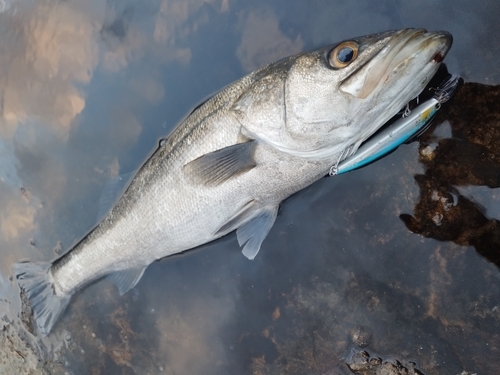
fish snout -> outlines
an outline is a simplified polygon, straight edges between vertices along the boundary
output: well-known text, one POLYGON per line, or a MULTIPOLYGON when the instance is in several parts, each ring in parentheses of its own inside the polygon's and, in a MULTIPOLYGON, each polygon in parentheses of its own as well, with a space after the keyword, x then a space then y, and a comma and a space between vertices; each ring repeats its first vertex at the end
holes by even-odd
POLYGON ((442 62, 449 50, 450 50, 453 43, 453 38, 452 34, 448 32, 443 30, 444 31, 437 31, 433 33, 434 35, 434 40, 441 44, 441 48, 439 50, 433 57, 432 61, 438 63, 442 62))

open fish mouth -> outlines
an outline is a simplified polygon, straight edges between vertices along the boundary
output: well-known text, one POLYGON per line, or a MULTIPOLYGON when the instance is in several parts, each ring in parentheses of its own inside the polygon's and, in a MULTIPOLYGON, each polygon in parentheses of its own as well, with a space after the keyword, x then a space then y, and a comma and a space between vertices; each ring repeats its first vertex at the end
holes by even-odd
MULTIPOLYGON (((421 92, 407 103, 388 123, 392 123, 394 118, 404 117, 408 115, 418 104, 427 100, 433 96, 436 90, 443 81, 449 74, 445 65, 441 64, 451 47, 453 40, 452 35, 446 31, 440 31, 429 34, 425 40, 421 42, 421 48, 425 48, 434 41, 440 43, 440 47, 432 56, 429 62, 432 65, 440 64, 439 68, 432 78, 421 92)), ((406 42, 406 47, 419 36, 427 32, 423 29, 418 31, 418 34, 414 34, 412 38, 406 42)), ((388 124, 386 123, 384 127, 388 124)))
MULTIPOLYGON (((421 134, 427 129, 436 110, 432 111, 433 115, 426 121, 419 119, 404 120, 419 103, 426 102, 419 109, 427 108, 431 97, 437 102, 444 102, 450 97, 437 100, 436 95, 439 85, 447 81, 442 79, 448 74, 445 66, 441 63, 452 46, 452 35, 445 31, 429 32, 423 29, 407 29, 394 33, 373 57, 355 71, 341 83, 340 89, 362 100, 376 100, 381 93, 385 95, 383 86, 390 87, 391 95, 378 99, 379 115, 375 117, 374 125, 360 130, 364 134, 360 143, 352 143, 347 149, 343 150, 336 165, 329 171, 331 175, 358 168, 353 165, 365 165, 368 160, 375 160, 395 149, 402 143, 421 134), (392 137, 392 131, 397 128, 401 138, 400 142, 392 137), (358 152, 360 145, 364 147, 358 152), (419 124, 410 126, 410 123, 419 124)), ((453 85, 455 90, 458 83, 456 78, 453 85)))
POLYGON ((371 163, 392 152, 403 143, 409 143, 422 134, 429 128, 437 112, 441 108, 441 104, 446 103, 454 94, 464 81, 458 76, 449 74, 445 65, 441 65, 438 71, 421 94, 411 101, 397 114, 363 143, 355 153, 349 156, 350 148, 346 149, 341 156, 338 163, 331 168, 329 174, 331 176, 355 170, 371 163))
MULTIPOLYGON (((368 141, 399 119, 408 117, 415 111, 421 110, 420 104, 425 103, 432 99, 436 102, 437 109, 440 109, 441 105, 449 101, 458 89, 463 83, 463 79, 460 77, 449 73, 445 65, 444 64, 440 66, 438 71, 420 94, 405 105, 401 110, 373 135, 366 141, 368 141)), ((404 143, 408 143, 412 141, 417 137, 423 134, 429 127, 432 121, 427 121, 414 135, 404 143)))
POLYGON ((388 124, 392 123, 395 119, 408 116, 411 112, 414 109, 420 104, 435 96, 437 91, 441 90, 442 82, 450 75, 445 64, 442 64, 429 82, 421 92, 405 104, 389 121, 385 123, 383 127, 384 127, 388 124))
MULTIPOLYGON (((424 29, 405 29, 391 34, 387 36, 383 35, 378 39, 384 41, 379 50, 340 83, 339 89, 344 92, 361 101, 372 101, 373 103, 367 110, 366 115, 373 114, 372 120, 360 129, 356 142, 365 140, 386 123, 402 108, 409 102, 420 95, 437 71, 452 45, 452 35, 445 31, 428 32, 424 29)), ((354 153, 359 143, 353 149, 354 153)))

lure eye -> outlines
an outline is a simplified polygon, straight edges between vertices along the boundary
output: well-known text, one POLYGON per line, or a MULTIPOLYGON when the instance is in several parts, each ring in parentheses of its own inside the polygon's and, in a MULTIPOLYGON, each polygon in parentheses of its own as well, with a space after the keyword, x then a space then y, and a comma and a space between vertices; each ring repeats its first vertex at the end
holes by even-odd
POLYGON ((358 52, 358 44, 352 41, 348 41, 340 44, 331 51, 329 55, 329 61, 330 65, 334 68, 343 68, 347 66, 357 58, 358 52))

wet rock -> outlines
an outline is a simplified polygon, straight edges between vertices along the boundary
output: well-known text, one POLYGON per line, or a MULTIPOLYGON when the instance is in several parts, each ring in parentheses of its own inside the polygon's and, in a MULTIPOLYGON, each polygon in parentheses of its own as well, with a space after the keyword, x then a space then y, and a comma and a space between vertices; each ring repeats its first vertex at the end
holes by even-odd
MULTIPOLYGON (((426 168, 425 174, 414 176, 420 188, 420 199, 415 207, 413 215, 403 214, 399 217, 412 232, 443 241, 452 241, 463 246, 474 246, 480 254, 500 267, 500 222, 494 218, 490 218, 485 215, 485 208, 457 191, 457 187, 466 186, 486 186, 492 188, 500 187, 500 108, 498 104, 500 99, 500 86, 489 86, 467 82, 454 96, 448 108, 443 108, 436 121, 439 123, 448 120, 451 125, 453 138, 441 139, 437 143, 430 133, 423 137, 420 146, 421 161, 426 168)), ((498 205, 500 201, 490 198, 491 204, 498 205)))
POLYGON ((22 323, 29 333, 35 334, 36 327, 32 309, 29 300, 24 291, 21 288, 20 293, 21 303, 21 307, 20 318, 22 323))
POLYGON ((370 331, 367 327, 358 326, 353 330, 352 335, 352 340, 356 345, 360 347, 364 347, 368 345, 371 341, 372 335, 370 331))
POLYGON ((370 357, 369 353, 365 351, 357 352, 355 350, 345 363, 354 374, 361 375, 422 375, 424 374, 417 369, 416 370, 414 362, 409 362, 404 365, 399 360, 383 360, 378 357, 370 357))
POLYGON ((47 359, 35 340, 30 335, 25 333, 19 325, 4 318, 0 323, 0 374, 33 375, 61 375, 65 373, 61 366, 52 360, 47 359))
POLYGON ((362 351, 360 352, 355 352, 347 362, 346 362, 349 367, 352 371, 358 371, 363 370, 369 367, 370 366, 369 362, 370 356, 366 351, 362 351))

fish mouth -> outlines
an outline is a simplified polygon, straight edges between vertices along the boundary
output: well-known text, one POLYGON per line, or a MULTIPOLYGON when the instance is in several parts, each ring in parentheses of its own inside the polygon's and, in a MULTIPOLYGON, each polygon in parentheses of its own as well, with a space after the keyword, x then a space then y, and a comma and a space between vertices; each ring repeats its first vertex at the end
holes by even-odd
POLYGON ((424 69, 429 65, 435 65, 441 63, 450 49, 452 44, 452 35, 446 31, 428 32, 424 29, 405 29, 396 32, 392 35, 378 52, 362 66, 345 79, 340 85, 340 90, 353 96, 360 99, 365 99, 373 93, 377 91, 377 87, 388 84, 391 80, 400 79, 406 70, 410 74, 412 61, 419 59, 418 69, 424 69))

